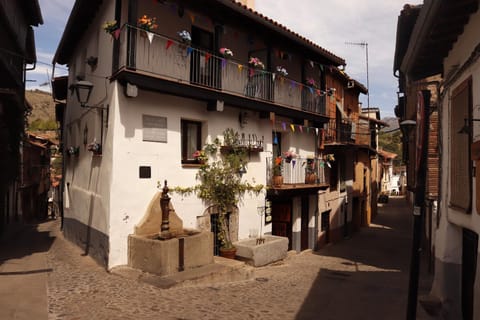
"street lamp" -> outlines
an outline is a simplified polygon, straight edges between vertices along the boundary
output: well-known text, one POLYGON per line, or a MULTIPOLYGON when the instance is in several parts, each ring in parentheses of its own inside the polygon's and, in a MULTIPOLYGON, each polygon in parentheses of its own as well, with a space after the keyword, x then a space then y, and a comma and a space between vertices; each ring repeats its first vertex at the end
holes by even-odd
POLYGON ((83 108, 87 107, 87 104, 94 86, 91 82, 84 80, 80 80, 73 84, 72 86, 75 91, 76 96, 78 101, 83 108))

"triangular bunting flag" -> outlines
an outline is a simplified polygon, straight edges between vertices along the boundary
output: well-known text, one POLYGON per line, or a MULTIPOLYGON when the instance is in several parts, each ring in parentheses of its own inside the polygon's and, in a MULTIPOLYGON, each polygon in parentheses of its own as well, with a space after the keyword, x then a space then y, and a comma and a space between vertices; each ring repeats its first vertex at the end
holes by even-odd
POLYGON ((166 50, 167 50, 173 45, 173 41, 171 40, 167 40, 166 46, 166 50))
POLYGON ((226 62, 227 64, 226 59, 222 58, 221 61, 221 67, 223 70, 226 66, 226 62))
POLYGON ((299 125, 299 129, 302 134, 303 132, 303 126, 299 125))
POLYGON ((193 52, 193 48, 191 47, 187 47, 186 52, 187 50, 187 56, 188 56, 193 52))
POLYGON ((237 66, 239 72, 241 72, 243 68, 243 65, 239 64, 237 66))
POLYGON ((290 124, 290 129, 291 127, 292 132, 295 132, 295 128, 294 124, 290 124))
POLYGON ((121 29, 117 29, 113 31, 112 34, 115 40, 118 40, 120 36, 121 32, 121 29))
POLYGON ((148 32, 147 30, 147 36, 150 43, 151 44, 153 40, 154 34, 152 32, 148 32))
POLYGON ((209 62, 208 61, 211 57, 212 55, 210 53, 206 53, 205 56, 205 62, 209 62))
POLYGON ((314 62, 310 60, 309 63, 310 61, 310 65, 313 69, 314 67, 314 62))
POLYGON ((275 81, 276 74, 274 73, 272 73, 272 81, 275 81))
POLYGON ((286 130, 286 123, 284 122, 282 122, 282 127, 285 132, 286 130))

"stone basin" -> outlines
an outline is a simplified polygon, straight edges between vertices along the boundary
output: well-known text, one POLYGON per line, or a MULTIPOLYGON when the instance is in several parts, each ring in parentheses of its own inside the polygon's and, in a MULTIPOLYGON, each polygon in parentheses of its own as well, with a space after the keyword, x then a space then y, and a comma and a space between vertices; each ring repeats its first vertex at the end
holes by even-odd
POLYGON ((211 232, 202 232, 195 230, 184 230, 184 232, 178 234, 173 238, 166 240, 159 240, 158 235, 154 235, 149 236, 133 234, 128 236, 128 265, 133 268, 158 275, 171 275, 182 271, 180 267, 183 265, 183 270, 187 270, 197 268, 214 262, 213 253, 213 236, 211 232), (183 250, 180 248, 183 241, 183 250))
POLYGON ((263 235, 264 243, 257 244, 257 238, 251 238, 235 242, 234 245, 237 249, 236 258, 256 267, 263 266, 286 258, 288 249, 288 238, 284 237, 269 235, 263 235))

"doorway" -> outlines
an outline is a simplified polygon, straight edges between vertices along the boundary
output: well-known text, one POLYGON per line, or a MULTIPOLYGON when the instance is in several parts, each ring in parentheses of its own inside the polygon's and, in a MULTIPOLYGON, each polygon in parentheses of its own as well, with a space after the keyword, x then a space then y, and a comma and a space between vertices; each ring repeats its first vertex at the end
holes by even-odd
POLYGON ((292 206, 291 201, 282 201, 284 202, 272 201, 272 235, 287 237, 289 241, 288 249, 291 250, 292 248, 292 206))
POLYGON ((462 311, 464 320, 473 320, 474 300, 474 287, 476 274, 478 250, 478 234, 468 229, 463 229, 462 254, 462 311))
POLYGON ((194 26, 192 26, 192 45, 194 49, 190 53, 191 58, 190 81, 195 84, 205 86, 216 88, 220 88, 221 84, 220 78, 220 60, 214 55, 215 49, 215 40, 214 33, 210 32, 194 26))

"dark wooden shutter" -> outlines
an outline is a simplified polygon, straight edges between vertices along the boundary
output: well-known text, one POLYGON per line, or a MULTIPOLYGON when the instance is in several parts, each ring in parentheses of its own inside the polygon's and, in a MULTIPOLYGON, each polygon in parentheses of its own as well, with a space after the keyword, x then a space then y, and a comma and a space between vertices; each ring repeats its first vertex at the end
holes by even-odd
POLYGON ((471 196, 472 190, 470 150, 470 134, 458 133, 464 125, 464 119, 469 119, 471 107, 471 79, 468 79, 456 88, 453 92, 451 99, 451 103, 450 150, 450 178, 451 182, 450 189, 450 205, 463 211, 469 213, 471 209, 471 196))

